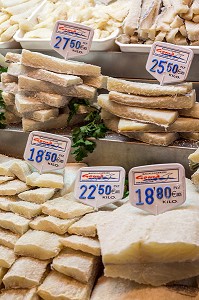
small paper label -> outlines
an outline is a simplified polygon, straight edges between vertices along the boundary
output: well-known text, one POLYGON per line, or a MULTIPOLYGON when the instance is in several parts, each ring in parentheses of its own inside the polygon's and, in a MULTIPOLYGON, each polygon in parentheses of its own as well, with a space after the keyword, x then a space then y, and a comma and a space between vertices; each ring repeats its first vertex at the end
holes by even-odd
POLYGON ((138 208, 156 215, 165 212, 183 204, 186 199, 186 190, 185 175, 185 171, 183 166, 179 164, 162 164, 160 165, 152 165, 132 168, 129 173, 129 191, 130 201, 132 205, 138 208))
POLYGON ((53 49, 66 59, 72 58, 78 56, 85 55, 89 53, 91 46, 94 33, 93 29, 89 27, 84 25, 71 22, 63 21, 62 22, 61 20, 56 22, 52 35, 51 40, 51 45, 53 49))
POLYGON ((188 48, 184 48, 183 46, 177 46, 172 44, 161 42, 155 42, 152 46, 147 62, 146 66, 146 70, 162 84, 167 83, 182 82, 187 78, 192 61, 194 55, 192 50, 188 48))
POLYGON ((24 154, 24 159, 41 173, 52 171, 64 168, 66 164, 71 147, 71 142, 69 138, 53 134, 42 132, 36 131, 32 131, 29 135, 24 154))
POLYGON ((76 180, 75 189, 75 198, 79 201, 95 208, 98 208, 122 199, 124 190, 125 170, 121 167, 86 167, 80 169, 76 180))

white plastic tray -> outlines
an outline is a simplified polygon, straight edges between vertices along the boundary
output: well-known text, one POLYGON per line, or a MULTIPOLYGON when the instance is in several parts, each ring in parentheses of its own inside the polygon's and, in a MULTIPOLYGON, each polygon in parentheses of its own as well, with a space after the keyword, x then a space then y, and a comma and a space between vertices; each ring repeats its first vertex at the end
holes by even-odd
MULTIPOLYGON (((139 44, 123 44, 117 41, 114 42, 119 46, 121 51, 124 52, 136 52, 149 53, 151 48, 151 45, 139 44)), ((183 47, 187 47, 191 49, 195 54, 199 54, 199 46, 181 46, 183 47)))
MULTIPOLYGON (((50 39, 40 39, 24 38, 24 33, 22 30, 18 30, 14 36, 15 41, 19 42, 21 45, 21 47, 26 49, 33 50, 52 50, 52 48, 50 45, 50 39)), ((91 51, 101 51, 114 50, 115 46, 115 40, 121 31, 117 28, 110 36, 106 38, 101 39, 93 40, 91 48, 91 51)), ((39 13, 42 9, 46 2, 46 0, 40 5, 37 8, 28 19, 32 22, 36 24, 37 22, 37 17, 39 13)))

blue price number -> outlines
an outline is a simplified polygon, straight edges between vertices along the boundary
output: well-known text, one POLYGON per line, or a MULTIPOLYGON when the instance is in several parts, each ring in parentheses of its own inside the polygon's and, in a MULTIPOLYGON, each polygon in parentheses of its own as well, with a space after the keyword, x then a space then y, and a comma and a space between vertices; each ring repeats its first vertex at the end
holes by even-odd
POLYGON ((69 43, 70 48, 80 49, 81 47, 81 42, 79 41, 77 41, 73 39, 65 37, 57 36, 56 38, 57 42, 55 43, 54 48, 59 49, 60 49, 60 46, 61 46, 64 51, 66 47, 69 43), (63 44, 61 45, 59 44, 63 44))
MULTIPOLYGON (((145 200, 146 204, 150 205, 154 203, 154 198, 155 196, 158 200, 162 200, 163 198, 170 199, 172 194, 171 189, 170 187, 164 187, 166 188, 158 187, 157 189, 153 188, 146 188, 144 193, 145 195, 145 200)), ((142 202, 141 195, 141 189, 138 189, 135 191, 138 196, 138 203, 137 201, 136 205, 144 205, 144 202, 142 202)))
POLYGON ((48 152, 44 151, 46 150, 38 150, 36 153, 36 157, 35 154, 35 148, 31 148, 30 150, 31 154, 29 158, 27 159, 30 161, 34 162, 36 160, 37 163, 39 163, 43 161, 44 158, 47 161, 55 162, 57 159, 57 155, 56 153, 48 152), (34 157, 35 155, 35 159, 34 157))
POLYGON ((157 59, 153 59, 152 61, 153 65, 150 69, 150 71, 155 73, 156 72, 160 74, 163 74, 161 73, 165 72, 165 68, 168 73, 173 72, 171 73, 176 74, 178 72, 178 68, 179 68, 177 64, 174 64, 169 62, 169 63, 166 61, 162 60, 158 61, 157 59))
POLYGON ((80 190, 82 190, 82 192, 79 198, 80 199, 84 200, 85 199, 94 200, 95 198, 96 197, 92 195, 95 193, 96 189, 99 195, 110 195, 112 191, 112 189, 111 185, 101 185, 97 186, 93 184, 88 187, 87 185, 82 185, 80 186, 80 190), (87 196, 85 195, 88 191, 90 193, 87 196))

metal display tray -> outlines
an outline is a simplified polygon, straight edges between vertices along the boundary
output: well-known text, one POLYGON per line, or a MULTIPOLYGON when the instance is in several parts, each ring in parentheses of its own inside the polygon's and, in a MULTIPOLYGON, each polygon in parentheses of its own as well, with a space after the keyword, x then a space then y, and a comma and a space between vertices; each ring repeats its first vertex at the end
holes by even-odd
MULTIPOLYGON (((132 140, 120 135, 111 133, 107 135, 105 139, 96 140, 97 149, 84 160, 91 166, 100 165, 110 165, 123 166, 127 171, 131 168, 137 166, 149 164, 164 163, 180 163, 185 166, 187 176, 190 177, 191 174, 188 163, 188 156, 196 150, 198 146, 196 142, 180 141, 176 141, 172 146, 166 147, 154 146, 132 140)), ((88 55, 80 57, 76 60, 98 65, 102 67, 102 74, 115 77, 144 81, 148 82, 154 78, 145 70, 145 65, 147 60, 148 54, 144 53, 132 53, 110 52, 90 52, 88 55)), ((11 156, 22 157, 25 147, 28 135, 28 133, 22 132, 21 128, 12 127, 6 129, 0 130, 0 153, 6 154, 11 156)), ((194 87, 199 96, 199 55, 195 55, 194 58, 189 75, 188 80, 194 82, 194 87)), ((20 53, 21 50, 0 49, 0 53, 4 55, 9 51, 20 53)), ((60 57, 57 53, 53 51, 38 51, 45 54, 60 57)), ((70 132, 66 130, 56 131, 56 133, 65 135, 70 137, 70 132)), ((69 161, 73 163, 74 159, 70 154, 69 161)))
MULTIPOLYGON (((197 149, 197 143, 195 142, 177 141, 171 146, 166 147, 154 146, 132 140, 120 135, 111 133, 107 135, 105 139, 96 140, 97 147, 94 152, 87 157, 84 161, 90 166, 100 166, 121 166, 125 168, 127 172, 133 167, 150 164, 167 163, 181 163, 185 168, 187 177, 191 177, 191 172, 189 167, 188 156, 197 149)), ((8 129, 0 129, 0 153, 15 157, 22 158, 29 133, 25 133, 19 129, 15 128, 8 129)), ((55 133, 71 137, 70 133, 65 130, 60 130, 55 133)), ((69 162, 75 162, 74 158, 70 154, 69 158, 69 162)))

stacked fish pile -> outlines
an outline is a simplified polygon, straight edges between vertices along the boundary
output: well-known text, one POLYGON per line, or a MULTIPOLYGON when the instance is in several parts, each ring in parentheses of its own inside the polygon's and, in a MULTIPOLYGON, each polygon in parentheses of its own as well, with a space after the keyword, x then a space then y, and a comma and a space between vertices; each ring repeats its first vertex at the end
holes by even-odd
POLYGON ((185 134, 185 138, 193 139, 198 137, 192 134, 199 132, 199 105, 196 101, 196 95, 191 83, 185 83, 178 85, 172 85, 162 86, 155 84, 133 82, 112 78, 108 78, 107 87, 109 91, 109 94, 101 95, 98 96, 98 103, 102 108, 102 117, 107 127, 112 130, 121 134, 150 144, 167 146, 180 137, 177 133, 185 134))
MULTIPOLYGON (((68 109, 68 104, 74 97, 84 99, 93 102, 96 97, 97 87, 102 87, 106 82, 106 77, 102 76, 100 67, 83 63, 71 61, 65 61, 62 59, 55 58, 38 53, 34 53, 27 50, 23 50, 22 55, 10 53, 6 55, 7 62, 10 62, 7 73, 2 74, 2 81, 3 97, 7 111, 6 116, 8 123, 15 123, 20 122, 20 118, 22 118, 23 131, 44 130, 66 127, 69 112, 68 109)), ((81 110, 76 122, 82 122, 82 116, 85 112, 81 110)))
POLYGON ((135 44, 140 43, 151 44, 155 41, 162 41, 180 45, 199 45, 199 4, 198 0, 157 0, 153 1, 149 0, 133 0, 128 15, 125 20, 123 28, 124 34, 117 38, 119 42, 126 44, 135 44))

